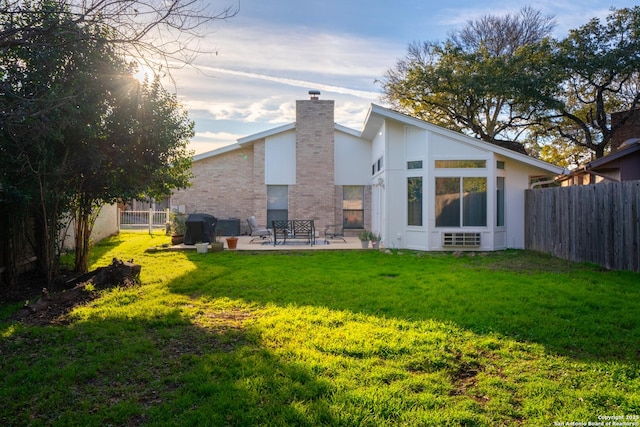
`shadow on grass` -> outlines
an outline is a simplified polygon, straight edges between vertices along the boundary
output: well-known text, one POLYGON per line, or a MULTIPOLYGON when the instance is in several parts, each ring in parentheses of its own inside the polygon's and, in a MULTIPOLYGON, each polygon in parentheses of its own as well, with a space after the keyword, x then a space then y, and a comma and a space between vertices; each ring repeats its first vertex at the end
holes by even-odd
POLYGON ((124 319, 91 320, 74 324, 72 329, 56 327, 23 329, 19 327, 0 341, 0 382, 4 385, 0 397, 0 425, 11 426, 40 424, 45 425, 251 425, 265 423, 275 425, 306 425, 335 424, 325 399, 333 392, 328 383, 319 380, 303 366, 283 362, 259 345, 256 331, 239 326, 208 328, 192 324, 176 310, 158 320, 124 319))
POLYGON ((568 262, 537 253, 522 251, 456 257, 451 254, 430 254, 407 252, 388 254, 376 251, 315 253, 307 252, 273 253, 227 253, 218 257, 214 265, 225 267, 225 272, 207 276, 209 258, 187 255, 198 267, 191 277, 187 276, 171 284, 171 291, 186 294, 205 294, 215 298, 226 297, 265 305, 271 303, 279 305, 314 306, 412 321, 430 319, 452 323, 480 335, 498 334, 523 342, 539 343, 552 353, 584 360, 616 360, 636 363, 640 361, 640 323, 636 303, 640 298, 637 273, 604 271, 596 267, 568 262), (195 279, 203 274, 208 277, 206 281, 195 279))
MULTIPOLYGON (((58 425, 362 425, 368 406, 338 413, 345 399, 337 384, 321 378, 311 368, 276 354, 261 344, 261 331, 250 322, 228 322, 228 308, 220 322, 205 322, 178 309, 164 308, 155 317, 91 319, 72 323, 69 327, 26 327, 5 324, 0 331, 0 425, 58 425)), ((411 321, 433 320, 454 323, 479 335, 499 334, 508 338, 543 344, 548 351, 578 359, 622 360, 637 365, 638 322, 635 307, 640 292, 636 284, 637 276, 605 272, 585 266, 552 266, 552 259, 532 258, 540 266, 534 273, 525 265, 515 266, 526 254, 515 254, 513 259, 493 256, 455 259, 450 255, 386 254, 375 252, 331 253, 248 253, 186 254, 187 258, 199 267, 166 285, 171 292, 205 300, 220 298, 238 299, 264 307, 269 304, 319 307, 411 321)), ((477 367, 465 359, 451 361, 451 366, 467 367, 454 379, 461 394, 472 381, 477 367)), ((430 364, 428 360, 409 366, 414 370, 446 370, 437 359, 430 364)), ((206 316, 219 316, 220 312, 206 310, 206 316)), ((630 379, 638 371, 629 369, 630 379)), ((122 299, 121 305, 135 302, 122 299)))

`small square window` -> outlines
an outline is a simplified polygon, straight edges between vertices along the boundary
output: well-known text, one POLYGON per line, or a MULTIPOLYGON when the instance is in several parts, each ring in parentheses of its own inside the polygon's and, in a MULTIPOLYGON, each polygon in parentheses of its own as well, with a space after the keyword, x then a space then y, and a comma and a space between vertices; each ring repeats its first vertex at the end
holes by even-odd
POLYGON ((504 170, 505 168, 505 162, 503 161, 497 161, 496 163, 496 167, 497 169, 501 169, 504 170))
POLYGON ((421 161, 408 161, 407 164, 407 169, 422 169, 423 167, 423 162, 421 161))

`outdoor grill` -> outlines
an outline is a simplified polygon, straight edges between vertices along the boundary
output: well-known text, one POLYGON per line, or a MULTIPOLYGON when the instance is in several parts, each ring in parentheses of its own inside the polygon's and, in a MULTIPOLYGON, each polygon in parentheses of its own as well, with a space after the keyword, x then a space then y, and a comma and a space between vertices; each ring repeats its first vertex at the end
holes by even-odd
POLYGON ((199 242, 213 242, 215 239, 215 232, 217 220, 213 215, 205 214, 190 214, 185 221, 186 226, 186 230, 184 238, 184 244, 189 245, 193 245, 199 242))

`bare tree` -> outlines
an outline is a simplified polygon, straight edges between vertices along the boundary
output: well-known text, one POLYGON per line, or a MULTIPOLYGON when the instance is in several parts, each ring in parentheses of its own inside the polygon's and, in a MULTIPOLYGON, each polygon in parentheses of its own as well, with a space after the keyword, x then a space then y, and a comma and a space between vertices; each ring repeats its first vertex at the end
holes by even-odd
POLYGON ((387 71, 382 81, 383 99, 401 111, 432 123, 479 138, 484 141, 524 153, 525 127, 530 121, 536 111, 521 94, 520 88, 528 86, 531 82, 523 76, 535 76, 545 69, 538 47, 555 25, 553 17, 544 16, 537 11, 525 6, 518 15, 486 16, 474 21, 468 21, 466 26, 452 33, 445 43, 424 42, 410 45, 406 57, 397 62, 395 67, 387 71))
MULTIPOLYGON (((146 61, 148 66, 156 65, 156 69, 163 68, 168 69, 190 65, 197 54, 212 53, 198 42, 212 29, 208 26, 214 21, 224 20, 236 15, 239 10, 238 6, 224 6, 217 9, 206 2, 198 0, 49 0, 45 2, 53 13, 68 11, 73 20, 67 24, 83 26, 100 27, 105 30, 97 36, 108 43, 120 47, 122 53, 146 61)), ((41 13, 34 13, 28 2, 21 0, 0 0, 0 13, 6 17, 0 23, 0 55, 4 49, 32 43, 36 40, 42 40, 44 35, 56 32, 65 32, 65 25, 55 24, 41 13)), ((91 37, 93 33, 88 32, 86 36, 91 37)))
POLYGON ((556 25, 554 16, 544 16, 541 12, 525 5, 520 11, 519 15, 508 14, 503 16, 486 15, 476 20, 469 20, 466 26, 452 32, 450 36, 451 41, 459 48, 468 53, 484 49, 492 56, 512 55, 523 46, 535 44, 550 34, 556 25))

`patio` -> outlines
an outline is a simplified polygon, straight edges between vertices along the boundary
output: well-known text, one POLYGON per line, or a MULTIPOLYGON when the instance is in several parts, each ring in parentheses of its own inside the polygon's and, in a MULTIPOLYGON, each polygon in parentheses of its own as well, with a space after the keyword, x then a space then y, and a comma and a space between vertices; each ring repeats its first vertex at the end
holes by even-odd
MULTIPOLYGON (((324 238, 317 238, 315 244, 311 245, 303 241, 292 241, 288 240, 285 245, 279 242, 274 247, 273 240, 267 240, 263 242, 256 240, 250 243, 252 236, 238 236, 237 247, 233 250, 244 251, 264 251, 273 250, 277 251, 290 250, 349 250, 362 249, 360 240, 356 237, 346 237, 344 242, 340 239, 328 239, 326 242, 324 238)), ((174 246, 169 249, 176 250, 196 250, 195 245, 186 245, 183 244, 174 246)), ((218 241, 224 243, 224 250, 229 250, 224 236, 219 236, 218 241)))

